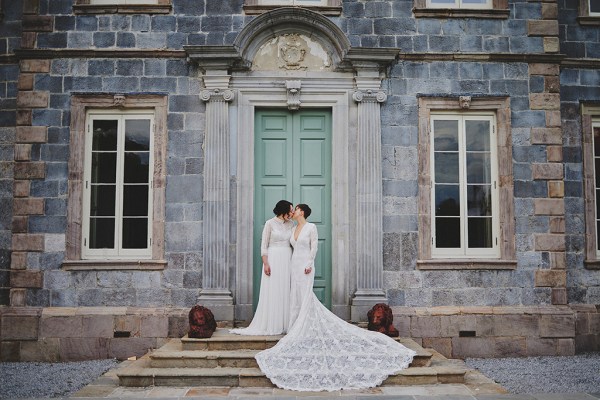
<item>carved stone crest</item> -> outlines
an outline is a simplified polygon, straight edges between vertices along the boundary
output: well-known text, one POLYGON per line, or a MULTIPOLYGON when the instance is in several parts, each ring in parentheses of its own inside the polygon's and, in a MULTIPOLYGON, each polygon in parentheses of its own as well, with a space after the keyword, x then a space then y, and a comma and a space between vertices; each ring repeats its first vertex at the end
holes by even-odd
POLYGON ((304 44, 300 39, 299 34, 287 34, 280 37, 278 48, 278 59, 279 67, 290 70, 295 70, 306 69, 307 67, 302 64, 307 51, 304 44))

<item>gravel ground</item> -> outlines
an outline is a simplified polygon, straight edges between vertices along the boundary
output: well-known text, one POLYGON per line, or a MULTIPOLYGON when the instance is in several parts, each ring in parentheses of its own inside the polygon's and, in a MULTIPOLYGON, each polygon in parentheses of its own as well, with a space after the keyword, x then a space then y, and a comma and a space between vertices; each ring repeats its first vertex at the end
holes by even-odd
MULTIPOLYGON (((466 359, 467 367, 476 369, 503 386, 513 394, 532 393, 566 393, 597 392, 600 387, 600 353, 590 353, 569 357, 544 357, 485 359, 466 359)), ((59 363, 0 363, 0 399, 65 397, 71 395, 87 385, 108 370, 120 364, 117 360, 97 360, 93 361, 59 363)))
POLYGON ((35 397, 42 398, 70 396, 93 381, 107 371, 120 363, 116 359, 76 362, 54 363, 21 362, 17 363, 0 363, 0 399, 30 398, 35 397))
POLYGON ((566 357, 540 357, 518 358, 484 359, 467 359, 466 363, 468 367, 477 369, 489 378, 494 380, 513 394, 536 393, 594 393, 600 391, 600 354, 596 352, 566 357))

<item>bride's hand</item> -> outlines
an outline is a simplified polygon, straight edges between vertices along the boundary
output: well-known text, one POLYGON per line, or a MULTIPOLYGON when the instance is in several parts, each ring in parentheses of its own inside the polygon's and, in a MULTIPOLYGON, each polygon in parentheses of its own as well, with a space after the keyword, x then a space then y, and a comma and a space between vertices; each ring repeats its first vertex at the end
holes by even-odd
POLYGON ((265 275, 270 276, 271 274, 271 269, 269 265, 264 265, 264 271, 265 275))
POLYGON ((309 267, 305 268, 304 272, 306 273, 304 274, 310 274, 312 271, 312 267, 309 267))

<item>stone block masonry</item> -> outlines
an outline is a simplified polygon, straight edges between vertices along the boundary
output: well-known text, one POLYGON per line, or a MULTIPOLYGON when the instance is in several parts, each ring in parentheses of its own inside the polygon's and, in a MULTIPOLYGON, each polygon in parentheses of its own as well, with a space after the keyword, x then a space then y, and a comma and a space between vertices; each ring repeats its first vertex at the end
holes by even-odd
MULTIPOLYGON (((424 347, 432 347, 448 358, 483 357, 514 357, 571 355, 600 349, 600 312, 592 305, 572 305, 568 306, 503 307, 393 307, 395 325, 403 337, 411 337, 424 347)), ((81 307, 53 307, 49 308, 21 307, 0 308, 0 362, 21 361, 69 361, 108 358, 125 359, 132 356, 140 357, 151 349, 159 347, 170 338, 183 337, 189 329, 187 308, 81 307)), ((228 325, 219 323, 222 328, 228 325)))
MULTIPOLYGON (((427 308, 393 307, 394 317, 394 325, 400 330, 400 336, 409 336, 426 347, 432 347, 448 358, 483 357, 513 357, 570 355, 586 351, 597 351, 600 347, 600 314, 594 305, 571 305, 573 306, 507 307, 435 307, 427 308)), ((555 284, 555 282, 546 282, 543 284, 555 284)))

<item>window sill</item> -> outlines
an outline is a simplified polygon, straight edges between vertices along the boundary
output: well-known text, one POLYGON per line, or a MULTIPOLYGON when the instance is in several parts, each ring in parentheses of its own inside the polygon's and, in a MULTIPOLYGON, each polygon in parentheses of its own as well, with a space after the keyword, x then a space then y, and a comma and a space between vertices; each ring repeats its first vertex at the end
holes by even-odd
POLYGON ((580 16, 576 18, 580 25, 595 26, 599 26, 600 24, 600 16, 580 16))
POLYGON ((64 261, 62 265, 62 269, 68 271, 102 270, 164 270, 167 265, 167 260, 73 260, 71 261, 64 261))
POLYGON ((508 19, 510 13, 510 9, 455 9, 433 8, 414 8, 413 11, 415 17, 420 18, 471 18, 494 19, 508 19))
POLYGON ((78 5, 73 5, 74 14, 129 14, 167 14, 171 12, 171 4, 162 5, 158 4, 144 5, 98 5, 80 4, 78 5))
POLYGON ((584 264, 585 269, 592 270, 600 270, 600 260, 586 260, 585 259, 584 264))
MULTIPOLYGON (((332 16, 340 16, 342 12, 342 6, 314 6, 312 7, 302 7, 319 13, 323 15, 332 16)), ((268 11, 276 9, 282 6, 266 5, 244 5, 243 9, 246 15, 254 15, 261 14, 268 11)))
POLYGON ((420 270, 514 270, 517 266, 517 260, 498 260, 480 259, 482 260, 474 259, 445 259, 435 260, 417 260, 417 269, 420 270))

